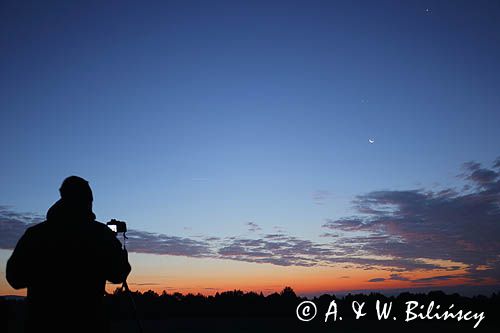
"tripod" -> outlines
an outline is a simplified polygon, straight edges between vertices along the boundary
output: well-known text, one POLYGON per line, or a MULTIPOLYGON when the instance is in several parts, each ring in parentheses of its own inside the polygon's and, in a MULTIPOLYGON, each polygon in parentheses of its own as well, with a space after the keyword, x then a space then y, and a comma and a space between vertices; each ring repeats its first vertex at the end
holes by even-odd
MULTIPOLYGON (((126 278, 122 284, 121 290, 125 290, 125 291, 129 296, 132 307, 135 314, 137 326, 139 333, 143 333, 143 330, 141 321, 139 317, 135 301, 133 295, 133 294, 129 288, 126 280, 126 278)), ((126 246, 126 240, 129 238, 126 236, 126 232, 123 232, 123 249, 125 252, 127 251, 126 246)))

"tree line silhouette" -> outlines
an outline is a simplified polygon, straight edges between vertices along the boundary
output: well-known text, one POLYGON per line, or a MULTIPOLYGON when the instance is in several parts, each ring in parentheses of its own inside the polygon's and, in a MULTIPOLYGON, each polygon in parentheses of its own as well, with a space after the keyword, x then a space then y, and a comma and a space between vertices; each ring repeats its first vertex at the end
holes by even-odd
MULTIPOLYGON (((137 314, 131 305, 130 294, 119 288, 112 293, 105 296, 104 301, 108 316, 111 322, 130 322, 138 316, 150 329, 145 331, 157 332, 164 331, 157 324, 161 322, 174 332, 184 330, 175 328, 176 321, 183 318, 190 323, 194 330, 203 328, 203 332, 211 331, 205 324, 217 322, 217 331, 233 330, 240 326, 250 330, 258 330, 262 332, 276 332, 285 331, 289 332, 330 331, 335 328, 339 332, 349 332, 361 329, 382 329, 388 331, 397 331, 403 328, 408 332, 444 330, 481 332, 486 331, 495 331, 499 328, 500 293, 484 296, 465 297, 458 294, 446 294, 440 290, 426 293, 402 293, 397 296, 388 296, 378 293, 348 295, 341 297, 326 294, 312 298, 300 297, 288 286, 281 291, 267 294, 237 290, 218 292, 214 295, 171 293, 164 291, 159 294, 151 290, 143 292, 137 291, 131 292, 137 308, 137 314), (464 321, 418 320, 406 323, 402 317, 397 320, 377 320, 375 305, 377 299, 381 302, 392 302, 392 313, 403 314, 406 307, 405 302, 414 300, 426 305, 433 301, 445 308, 454 303, 454 308, 482 312, 486 312, 486 318, 477 329, 473 329, 473 323, 464 321), (316 304, 318 313, 314 320, 307 322, 302 322, 297 319, 296 308, 303 300, 310 300, 316 304), (342 321, 333 321, 332 316, 325 324, 325 315, 332 300, 336 301, 342 321), (367 315, 356 321, 351 305, 353 301, 366 302, 364 309, 367 315), (224 321, 229 326, 224 328, 224 321)), ((24 299, 0 298, 0 308, 10 321, 22 319, 26 303, 24 299)))

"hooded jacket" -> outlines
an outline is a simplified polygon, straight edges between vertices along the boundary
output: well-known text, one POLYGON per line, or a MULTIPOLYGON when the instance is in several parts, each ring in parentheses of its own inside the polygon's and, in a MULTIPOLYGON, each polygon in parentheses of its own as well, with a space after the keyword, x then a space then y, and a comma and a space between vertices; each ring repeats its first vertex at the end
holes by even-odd
POLYGON ((131 269, 127 256, 115 234, 105 225, 96 221, 91 207, 82 206, 60 199, 48 210, 46 221, 28 228, 19 241, 7 263, 6 276, 9 283, 15 289, 27 288, 28 311, 27 330, 40 332, 73 331, 78 327, 82 331, 102 332, 107 330, 103 304, 106 280, 115 283, 124 282, 131 269))

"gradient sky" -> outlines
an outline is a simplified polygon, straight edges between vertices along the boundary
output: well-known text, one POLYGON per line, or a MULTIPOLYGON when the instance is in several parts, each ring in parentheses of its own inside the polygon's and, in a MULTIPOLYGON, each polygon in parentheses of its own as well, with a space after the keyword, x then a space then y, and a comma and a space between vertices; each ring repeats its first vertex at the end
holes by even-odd
POLYGON ((491 239, 487 250, 476 246, 486 235, 461 240, 476 248, 472 253, 453 252, 461 243, 449 244, 448 251, 435 256, 411 245, 420 236, 435 232, 437 226, 453 227, 450 215, 439 216, 440 208, 426 212, 430 226, 415 228, 407 214, 422 212, 408 207, 406 199, 438 205, 443 195, 451 207, 461 207, 468 195, 493 199, 486 210, 473 206, 474 216, 462 220, 462 230, 438 229, 459 236, 478 220, 485 222, 483 232, 498 237, 498 163, 500 135, 500 4, 492 1, 97 1, 2 1, 0 8, 0 132, 1 146, 0 198, 3 238, 0 253, 0 294, 15 293, 4 281, 5 264, 15 239, 6 239, 10 223, 28 222, 26 212, 43 215, 58 196, 58 189, 64 177, 75 174, 86 178, 94 189, 94 210, 100 222, 115 218, 127 221, 138 237, 131 259, 134 267, 130 284, 140 288, 206 292, 237 288, 270 291, 289 285, 302 292, 415 286, 415 280, 433 277, 436 284, 495 283, 500 245, 491 239), (273 239, 295 245, 280 252, 248 254, 242 245, 270 249, 284 244, 251 245, 240 240, 271 240, 274 233, 282 236, 273 239), (363 242, 363 253, 358 253, 359 237, 388 237, 408 245, 413 252, 363 242), (382 214, 366 207, 390 203, 399 207, 399 225, 390 225, 382 214), (396 265, 400 270, 383 270, 394 265, 367 263, 368 257, 414 260, 396 265), (168 238, 170 248, 145 249, 140 239, 154 244, 159 234, 168 238), (342 246, 344 260, 322 265, 332 253, 323 251, 342 246), (305 256, 322 255, 306 263, 289 259, 298 248, 305 256), (382 230, 359 223, 359 214, 368 214, 368 221, 384 226, 382 230), (470 282, 468 275, 491 270, 496 273, 470 282), (333 230, 343 231, 340 243, 324 234, 333 230), (455 189, 454 194, 437 194, 444 189, 455 189), (486 212, 494 212, 495 221, 488 220, 486 212), (415 265, 417 259, 434 267, 415 265), (412 225, 410 232, 397 226, 412 225), (205 256, 205 244, 213 253, 205 256), (473 256, 486 251, 490 256, 473 256))

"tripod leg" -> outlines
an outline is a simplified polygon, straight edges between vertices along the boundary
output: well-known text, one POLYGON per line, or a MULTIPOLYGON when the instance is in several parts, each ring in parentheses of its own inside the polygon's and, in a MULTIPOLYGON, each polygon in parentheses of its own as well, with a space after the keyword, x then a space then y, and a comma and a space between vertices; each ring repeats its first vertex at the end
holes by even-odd
POLYGON ((127 281, 124 281, 122 285, 122 286, 129 296, 131 301, 132 306, 136 316, 136 320, 138 328, 139 333, 143 333, 143 330, 141 321, 139 318, 139 317, 135 301, 133 297, 133 295, 128 286, 127 281))

